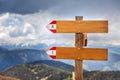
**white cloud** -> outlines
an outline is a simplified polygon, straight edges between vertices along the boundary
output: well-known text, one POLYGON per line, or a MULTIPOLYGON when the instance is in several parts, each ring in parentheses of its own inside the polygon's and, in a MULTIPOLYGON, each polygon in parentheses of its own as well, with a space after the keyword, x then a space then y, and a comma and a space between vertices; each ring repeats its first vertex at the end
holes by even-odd
POLYGON ((27 45, 34 45, 42 43, 44 43, 48 45, 55 44, 63 44, 64 47, 66 45, 71 46, 69 45, 73 46, 74 44, 74 39, 73 41, 74 37, 73 34, 54 34, 49 31, 46 27, 46 25, 50 23, 53 20, 60 19, 64 19, 64 17, 58 16, 54 14, 46 12, 39 12, 39 13, 24 15, 13 14, 7 13, 6 15, 10 14, 9 15, 9 16, 4 22, 0 23, 1 24, 0 29, 1 32, 0 33, 2 33, 1 36, 1 40, 2 38, 5 43, 15 44, 20 45, 18 44, 27 45), (7 35, 9 37, 3 37, 3 33, 7 35))
POLYGON ((4 20, 5 20, 9 17, 9 13, 7 13, 5 14, 0 17, 0 23, 4 22, 4 20))
MULTIPOLYGON (((2 40, 1 44, 2 43, 18 44, 29 45, 33 45, 43 43, 45 43, 49 45, 52 44, 61 44, 66 46, 66 45, 70 46, 74 46, 75 44, 74 34, 54 34, 47 30, 46 25, 50 23, 53 20, 62 20, 60 19, 66 20, 71 18, 66 18, 63 16, 59 16, 49 12, 40 12, 38 13, 37 13, 25 15, 14 14, 8 13, 5 14, 0 16, 0 40, 2 40)), ((107 45, 120 45, 120 39, 119 35, 120 31, 119 28, 120 30, 119 24, 120 26, 120 19, 119 14, 115 15, 105 15, 105 17, 98 18, 101 19, 108 19, 109 23, 109 33, 107 34, 99 33, 101 34, 88 34, 88 45, 102 45, 100 46, 107 45)), ((89 19, 88 17, 87 19, 89 19)))
POLYGON ((104 66, 103 70, 101 71, 111 71, 112 69, 108 66, 104 66))
POLYGON ((120 22, 119 24, 120 20, 120 14, 114 13, 115 14, 110 14, 104 15, 104 17, 102 19, 108 20, 108 33, 104 33, 103 35, 103 33, 97 34, 89 34, 88 39, 89 39, 89 43, 87 44, 92 45, 94 45, 92 44, 97 45, 115 45, 113 46, 119 45, 120 47, 120 36, 119 38, 120 30, 120 26, 119 28, 120 22))
POLYGON ((113 67, 117 69, 118 70, 120 70, 120 61, 119 61, 115 63, 114 63, 113 67))
POLYGON ((86 64, 83 64, 83 68, 88 71, 90 71, 89 65, 88 67, 86 64))
POLYGON ((54 34, 52 33, 48 30, 47 31, 46 25, 50 23, 53 19, 57 19, 58 17, 56 15, 45 12, 44 13, 40 12, 39 13, 24 15, 15 14, 7 13, 3 15, 0 16, 0 19, 5 21, 1 22, 0 23, 0 36, 1 44, 4 43, 13 44, 20 45, 18 44, 27 45, 34 45, 36 44, 45 43, 49 45, 51 44, 55 44, 56 42, 54 38, 55 38, 54 34), (3 17, 6 16, 8 17, 3 17))
POLYGON ((3 37, 7 37, 9 36, 5 33, 0 33, 0 39, 2 39, 3 37))
POLYGON ((44 43, 49 45, 52 44, 56 43, 55 39, 48 39, 50 40, 46 39, 48 40, 41 40, 41 43, 44 43))

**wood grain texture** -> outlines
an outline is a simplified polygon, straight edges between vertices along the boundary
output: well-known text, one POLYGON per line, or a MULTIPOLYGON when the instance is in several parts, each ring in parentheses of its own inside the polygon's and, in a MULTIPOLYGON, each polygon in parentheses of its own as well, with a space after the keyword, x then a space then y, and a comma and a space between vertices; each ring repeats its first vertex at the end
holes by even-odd
POLYGON ((106 20, 82 20, 80 21, 57 21, 56 25, 57 27, 57 31, 56 29, 57 33, 79 33, 77 32, 84 33, 107 33, 108 31, 108 21, 106 20))
POLYGON ((88 60, 107 60, 108 58, 108 49, 100 48, 82 48, 78 49, 80 48, 76 48, 62 47, 57 47, 56 50, 56 58, 59 59, 73 59, 88 60))
MULTIPOLYGON (((79 59, 75 59, 75 80, 83 80, 83 61, 79 59)), ((82 48, 83 47, 85 38, 83 33, 77 32, 79 33, 75 33, 75 47, 78 48, 82 48)), ((77 20, 78 22, 83 20, 83 16, 76 16, 75 18, 76 22, 77 20)))

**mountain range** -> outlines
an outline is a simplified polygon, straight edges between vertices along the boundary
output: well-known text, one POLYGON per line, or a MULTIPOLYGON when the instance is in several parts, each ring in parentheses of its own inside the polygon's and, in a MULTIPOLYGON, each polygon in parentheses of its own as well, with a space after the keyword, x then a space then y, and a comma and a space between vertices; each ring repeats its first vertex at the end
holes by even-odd
POLYGON ((66 77, 71 77, 71 72, 73 71, 74 67, 66 64, 61 63, 63 62, 54 61, 56 62, 52 61, 47 61, 47 63, 40 62, 36 61, 38 62, 33 62, 31 63, 18 65, 5 70, 1 72, 3 74, 8 76, 15 77, 21 80, 62 80, 68 78, 66 77), (57 64, 54 64, 55 63, 57 64))
POLYGON ((28 49, 23 49, 21 48, 9 50, 5 48, 0 48, 0 71, 1 71, 5 69, 16 65, 19 64, 27 63, 40 60, 46 60, 50 59, 47 55, 45 51, 46 50, 42 50, 28 49))
MULTIPOLYGON (((31 62, 38 61, 40 62, 42 59, 43 63, 47 63, 47 60, 51 60, 49 56, 47 55, 45 50, 39 49, 41 50, 34 49, 30 48, 32 49, 22 48, 20 47, 15 49, 11 48, 6 48, 1 46, 0 49, 0 71, 4 70, 10 67, 20 64, 22 64, 31 62)), ((111 71, 114 70, 118 71, 116 70, 120 70, 119 66, 120 62, 119 47, 118 49, 114 47, 110 47, 112 48, 109 48, 109 54, 108 61, 84 61, 84 69, 88 71, 101 70, 105 71, 107 70, 111 71)), ((74 61, 68 60, 58 60, 56 61, 61 61, 63 62, 74 66, 74 61)))

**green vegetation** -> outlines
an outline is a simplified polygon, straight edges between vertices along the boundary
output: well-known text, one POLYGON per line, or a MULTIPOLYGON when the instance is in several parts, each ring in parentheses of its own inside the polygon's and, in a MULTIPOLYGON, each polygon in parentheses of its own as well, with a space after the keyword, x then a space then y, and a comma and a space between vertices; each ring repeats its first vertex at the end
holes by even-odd
POLYGON ((71 80, 73 79, 69 77, 65 79, 63 80, 71 80))

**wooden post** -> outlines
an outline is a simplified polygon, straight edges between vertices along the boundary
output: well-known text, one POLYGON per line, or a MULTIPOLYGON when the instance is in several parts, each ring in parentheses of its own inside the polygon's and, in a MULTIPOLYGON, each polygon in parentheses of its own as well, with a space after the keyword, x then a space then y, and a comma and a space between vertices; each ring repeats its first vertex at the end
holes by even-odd
MULTIPOLYGON (((75 60, 75 80, 83 80, 83 61, 78 58, 78 59, 75 60)), ((84 39, 84 34, 79 32, 77 33, 75 33, 75 47, 79 49, 83 47, 84 39)), ((80 21, 83 20, 83 16, 77 16, 75 17, 76 21, 80 21)))
POLYGON ((75 80, 75 74, 76 73, 72 72, 72 80, 75 80))

